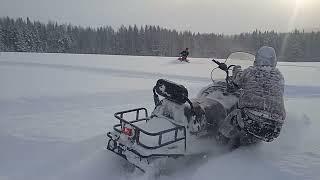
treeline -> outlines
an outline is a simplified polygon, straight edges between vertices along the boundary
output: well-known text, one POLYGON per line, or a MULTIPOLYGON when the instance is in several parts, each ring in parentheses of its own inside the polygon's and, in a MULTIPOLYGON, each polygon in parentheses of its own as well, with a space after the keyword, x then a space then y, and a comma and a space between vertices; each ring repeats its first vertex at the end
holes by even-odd
POLYGON ((281 60, 286 61, 320 61, 320 32, 303 32, 296 30, 289 33, 279 33, 272 31, 261 32, 257 30, 249 33, 244 33, 236 35, 230 35, 216 34, 212 33, 208 34, 193 33, 189 31, 181 32, 164 28, 157 26, 149 26, 137 27, 136 25, 127 27, 123 26, 116 30, 109 26, 96 28, 75 26, 50 22, 46 24, 37 21, 31 22, 28 17, 25 21, 23 18, 14 19, 7 17, 0 19, 0 51, 31 52, 64 53, 83 53, 102 54, 125 55, 132 55, 173 56, 178 56, 180 51, 189 46, 191 57, 212 57, 225 58, 230 52, 237 51, 246 51, 254 53, 260 47, 264 45, 268 45, 275 48, 281 60))

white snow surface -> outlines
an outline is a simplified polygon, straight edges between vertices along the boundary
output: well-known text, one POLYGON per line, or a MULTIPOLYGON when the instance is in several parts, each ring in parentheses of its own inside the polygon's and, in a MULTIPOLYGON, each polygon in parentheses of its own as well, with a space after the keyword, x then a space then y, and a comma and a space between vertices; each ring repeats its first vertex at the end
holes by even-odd
MULTIPOLYGON (((112 130, 112 126, 117 122, 113 116, 114 112, 140 107, 147 107, 150 113, 154 107, 152 93, 152 89, 157 79, 166 78, 186 86, 189 91, 190 97, 194 97, 202 88, 211 83, 210 76, 211 69, 216 66, 207 59, 200 59, 190 58, 190 63, 179 63, 175 57, 145 57, 93 55, 47 54, 23 53, 0 53, 0 180, 68 180, 72 179, 83 180, 128 179, 181 179, 185 180, 208 179, 243 179, 247 180, 268 179, 279 179, 283 180, 304 179, 320 180, 320 135, 319 131, 320 123, 319 119, 320 93, 320 63, 278 63, 279 69, 283 72, 286 82, 286 100, 287 118, 281 135, 276 141, 269 143, 263 143, 250 147, 243 147, 231 152, 223 152, 216 146, 216 152, 200 159, 179 159, 163 165, 173 169, 169 172, 154 173, 150 172, 143 174, 136 171, 131 171, 126 161, 104 149, 106 132, 112 130)), ((253 62, 235 60, 227 63, 241 64, 245 68, 253 62)), ((223 74, 216 71, 216 78, 223 78, 223 74)), ((153 171, 157 172, 160 167, 154 166, 153 171)))

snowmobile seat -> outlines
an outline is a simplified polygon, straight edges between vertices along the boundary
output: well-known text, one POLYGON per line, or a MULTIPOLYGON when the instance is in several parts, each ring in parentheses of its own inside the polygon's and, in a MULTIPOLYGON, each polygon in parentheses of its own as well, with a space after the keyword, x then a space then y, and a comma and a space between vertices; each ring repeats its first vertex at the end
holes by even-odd
POLYGON ((171 81, 163 79, 159 79, 156 84, 153 90, 154 92, 167 99, 171 101, 175 102, 179 104, 183 104, 187 102, 188 100, 188 92, 186 88, 182 85, 177 84, 171 81))

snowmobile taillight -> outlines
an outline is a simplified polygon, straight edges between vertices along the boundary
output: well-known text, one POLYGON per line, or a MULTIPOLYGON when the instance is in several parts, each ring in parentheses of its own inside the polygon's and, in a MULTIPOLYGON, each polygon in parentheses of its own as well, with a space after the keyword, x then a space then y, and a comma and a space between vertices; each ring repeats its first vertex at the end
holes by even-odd
POLYGON ((133 134, 133 129, 132 128, 124 127, 122 130, 122 132, 126 135, 131 137, 133 134))

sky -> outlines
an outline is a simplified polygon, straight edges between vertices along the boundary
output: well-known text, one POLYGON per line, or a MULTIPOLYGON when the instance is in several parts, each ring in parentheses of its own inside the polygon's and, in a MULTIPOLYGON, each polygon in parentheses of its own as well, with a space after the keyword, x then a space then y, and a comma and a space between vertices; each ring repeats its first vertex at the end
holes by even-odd
POLYGON ((263 30, 274 30, 280 32, 285 32, 290 31, 295 28, 310 30, 320 30, 320 0, 0 0, 0 16, 19 17, 28 17, 32 20, 38 20, 42 22, 55 21, 62 23, 70 23, 76 25, 89 26, 96 27, 108 25, 117 28, 123 25, 158 25, 162 27, 179 30, 189 30, 193 32, 208 33, 219 33, 232 34, 252 31, 256 29, 263 30))

